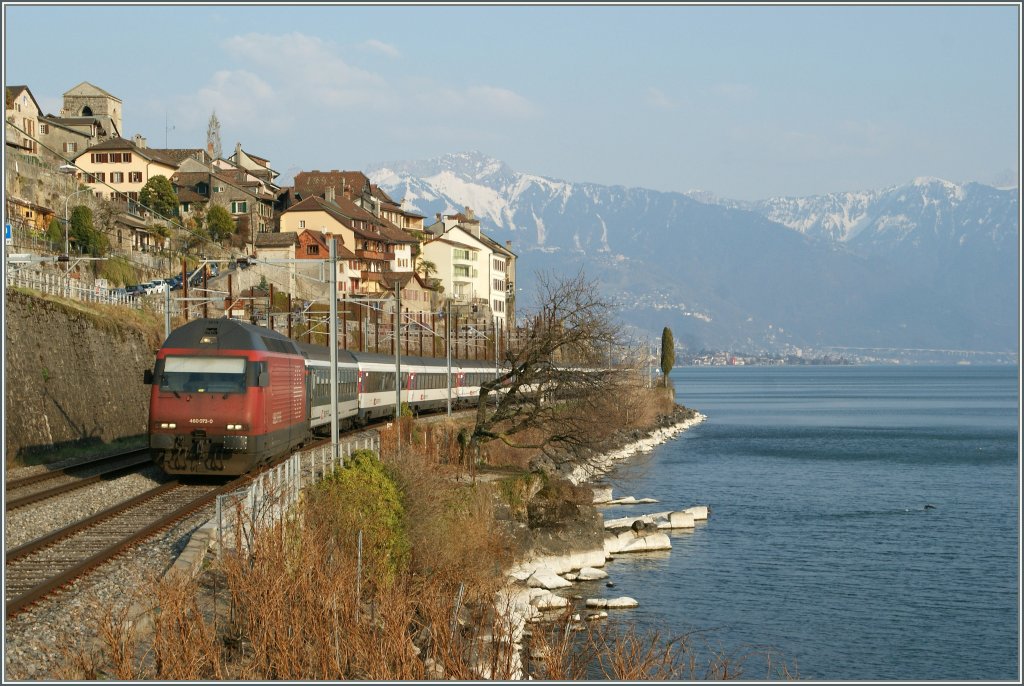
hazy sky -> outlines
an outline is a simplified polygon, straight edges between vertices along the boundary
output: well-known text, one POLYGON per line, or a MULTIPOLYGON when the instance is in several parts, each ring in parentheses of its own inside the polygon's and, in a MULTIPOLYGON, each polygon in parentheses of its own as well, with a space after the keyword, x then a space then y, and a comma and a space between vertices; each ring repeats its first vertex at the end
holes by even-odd
POLYGON ((63 92, 86 80, 122 99, 125 135, 142 134, 152 147, 205 147, 207 122, 215 109, 226 155, 239 141, 247 151, 268 158, 285 181, 301 169, 367 169, 375 162, 430 158, 449 152, 476 150, 505 161, 515 170, 561 179, 675 191, 700 189, 736 199, 874 189, 924 176, 1007 185, 1016 184, 1020 157, 1020 4, 945 6, 362 6, 326 5, 34 6, 7 3, 4 8, 4 85, 27 84, 45 111, 58 114, 63 92))

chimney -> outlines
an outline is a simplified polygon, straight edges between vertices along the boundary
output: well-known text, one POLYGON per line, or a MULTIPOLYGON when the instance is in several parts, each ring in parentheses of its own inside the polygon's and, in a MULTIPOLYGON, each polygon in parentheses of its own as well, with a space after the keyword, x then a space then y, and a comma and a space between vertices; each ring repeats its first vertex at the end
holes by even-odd
POLYGON ((512 248, 512 242, 511 240, 507 240, 505 241, 506 249, 508 249, 510 252, 512 248))
POLYGON ((441 213, 439 212, 437 213, 435 213, 435 217, 436 221, 440 222, 441 220, 441 213))
POLYGON ((329 202, 335 202, 335 190, 332 186, 325 187, 324 198, 329 202))
POLYGON ((235 163, 240 165, 241 161, 242 151, 240 142, 236 142, 235 153, 235 163))

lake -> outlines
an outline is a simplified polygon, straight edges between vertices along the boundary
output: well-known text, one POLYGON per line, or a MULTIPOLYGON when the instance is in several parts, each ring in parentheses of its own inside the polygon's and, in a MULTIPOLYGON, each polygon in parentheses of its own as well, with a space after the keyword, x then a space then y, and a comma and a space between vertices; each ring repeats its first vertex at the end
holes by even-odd
POLYGON ((1017 367, 870 367, 778 367, 681 368, 672 372, 678 402, 708 415, 705 422, 610 474, 616 496, 657 497, 659 505, 605 507, 606 519, 708 503, 713 515, 690 532, 672 533, 672 552, 615 558, 606 567, 616 587, 581 585, 580 593, 636 597, 641 606, 614 616, 672 636, 696 630, 695 642, 738 658, 747 653, 743 679, 778 678, 765 667, 764 652, 797 667, 800 678, 816 680, 1018 680, 1019 670, 1019 384, 1017 367))

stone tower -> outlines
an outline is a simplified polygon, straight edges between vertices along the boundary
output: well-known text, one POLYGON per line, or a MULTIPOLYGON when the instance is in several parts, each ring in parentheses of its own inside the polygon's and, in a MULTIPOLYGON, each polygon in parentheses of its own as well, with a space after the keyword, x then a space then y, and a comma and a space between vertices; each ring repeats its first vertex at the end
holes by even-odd
POLYGON ((63 106, 61 110, 61 117, 70 118, 76 118, 83 117, 96 119, 104 130, 106 135, 100 138, 123 137, 122 118, 122 101, 115 96, 87 82, 82 82, 63 94, 63 106))

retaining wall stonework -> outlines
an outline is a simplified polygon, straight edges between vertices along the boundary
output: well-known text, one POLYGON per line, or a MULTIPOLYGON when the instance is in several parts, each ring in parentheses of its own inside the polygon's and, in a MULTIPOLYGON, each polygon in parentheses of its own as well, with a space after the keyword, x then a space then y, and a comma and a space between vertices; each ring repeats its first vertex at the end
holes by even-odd
POLYGON ((8 291, 5 298, 4 317, 4 448, 8 460, 50 447, 85 442, 108 443, 116 439, 144 435, 146 431, 150 387, 143 384, 143 372, 152 365, 163 334, 162 326, 136 328, 115 314, 86 309, 73 303, 53 302, 21 293, 8 291))

